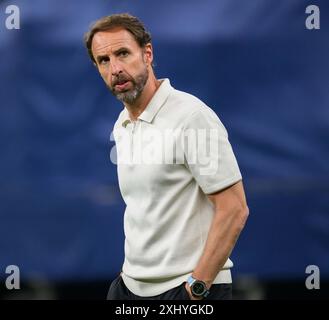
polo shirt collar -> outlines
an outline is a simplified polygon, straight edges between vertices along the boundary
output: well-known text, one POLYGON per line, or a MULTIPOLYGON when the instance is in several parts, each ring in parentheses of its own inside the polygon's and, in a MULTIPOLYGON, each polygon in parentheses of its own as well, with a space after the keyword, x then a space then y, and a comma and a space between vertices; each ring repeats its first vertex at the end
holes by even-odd
MULTIPOLYGON (((163 105, 168 97, 170 92, 173 88, 170 83, 169 79, 165 78, 166 79, 158 79, 162 82, 161 83, 159 87, 156 91, 149 103, 142 113, 138 117, 138 119, 151 123, 156 115, 163 105)), ((127 122, 126 121, 130 122, 129 114, 126 108, 125 109, 125 114, 123 123, 127 122)))

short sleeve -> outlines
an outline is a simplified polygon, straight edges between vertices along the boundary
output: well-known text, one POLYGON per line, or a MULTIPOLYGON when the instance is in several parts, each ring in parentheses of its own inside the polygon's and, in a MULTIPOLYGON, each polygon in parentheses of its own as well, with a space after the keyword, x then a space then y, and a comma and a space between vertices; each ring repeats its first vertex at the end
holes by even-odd
POLYGON ((229 141, 227 132, 224 126, 213 110, 207 107, 204 107, 190 115, 186 120, 184 126, 182 139, 185 161, 186 165, 202 190, 206 194, 210 194, 221 190, 241 180, 242 178, 236 159, 229 141))

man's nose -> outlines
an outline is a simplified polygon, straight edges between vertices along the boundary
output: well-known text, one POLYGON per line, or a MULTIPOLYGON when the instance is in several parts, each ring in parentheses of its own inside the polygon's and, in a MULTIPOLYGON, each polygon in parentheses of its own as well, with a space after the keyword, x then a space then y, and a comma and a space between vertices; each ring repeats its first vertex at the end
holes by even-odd
POLYGON ((120 63, 116 62, 118 61, 112 60, 110 62, 111 73, 113 76, 117 76, 118 74, 122 72, 122 67, 121 69, 120 63))

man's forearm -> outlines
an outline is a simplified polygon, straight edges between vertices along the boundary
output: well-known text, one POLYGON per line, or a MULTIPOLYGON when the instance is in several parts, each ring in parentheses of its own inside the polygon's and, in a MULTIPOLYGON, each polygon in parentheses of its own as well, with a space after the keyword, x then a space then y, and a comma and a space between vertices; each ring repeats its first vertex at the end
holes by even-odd
POLYGON ((239 207, 226 212, 218 210, 215 214, 210 228, 203 253, 193 273, 194 277, 205 282, 209 288, 217 275, 229 257, 240 234, 245 224, 248 214, 248 207, 239 207))

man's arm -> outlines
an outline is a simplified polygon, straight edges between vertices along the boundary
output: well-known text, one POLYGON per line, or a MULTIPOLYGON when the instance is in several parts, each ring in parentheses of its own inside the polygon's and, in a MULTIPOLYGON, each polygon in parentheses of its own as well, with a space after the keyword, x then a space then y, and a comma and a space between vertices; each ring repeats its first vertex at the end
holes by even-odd
MULTIPOLYGON (((225 189, 210 195, 208 197, 214 205, 215 214, 210 228, 203 253, 192 275, 196 279, 204 281, 209 289, 211 285, 218 273, 222 268, 229 257, 246 222, 249 212, 247 205, 244 191, 242 181, 239 182, 225 189)), ((192 296, 188 284, 186 282, 186 287, 192 299, 192 296)))

